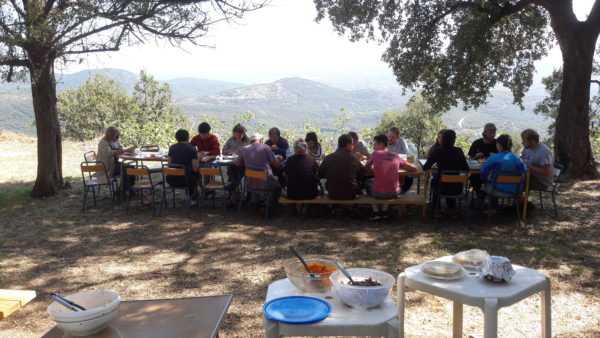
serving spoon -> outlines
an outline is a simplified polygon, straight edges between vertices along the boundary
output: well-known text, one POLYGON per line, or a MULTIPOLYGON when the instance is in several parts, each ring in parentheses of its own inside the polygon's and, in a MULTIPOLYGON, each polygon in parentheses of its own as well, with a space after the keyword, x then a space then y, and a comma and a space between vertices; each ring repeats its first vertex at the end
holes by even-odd
POLYGON ((299 253, 294 247, 295 246, 289 246, 290 251, 299 259, 304 266, 306 270, 311 278, 315 278, 315 274, 313 274, 309 267, 306 263, 305 261, 299 253))
POLYGON ((337 259, 335 262, 336 265, 343 274, 350 280, 350 284, 352 285, 356 285, 356 284, 349 273, 337 259))

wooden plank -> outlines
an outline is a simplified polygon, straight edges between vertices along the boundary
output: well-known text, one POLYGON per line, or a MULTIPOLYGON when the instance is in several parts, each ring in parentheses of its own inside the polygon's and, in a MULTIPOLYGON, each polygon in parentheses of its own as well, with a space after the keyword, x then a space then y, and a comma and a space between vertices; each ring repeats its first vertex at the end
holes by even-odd
POLYGON ((346 205, 361 204, 395 204, 402 205, 406 204, 417 205, 422 205, 426 204, 426 197, 422 194, 405 194, 407 195, 402 195, 395 199, 376 199, 367 195, 362 195, 352 200, 338 200, 330 199, 327 194, 323 198, 308 200, 290 200, 282 197, 278 200, 280 204, 342 204, 346 205))
POLYGON ((5 318, 9 315, 35 298, 37 292, 28 290, 18 290, 0 289, 0 320, 5 318))

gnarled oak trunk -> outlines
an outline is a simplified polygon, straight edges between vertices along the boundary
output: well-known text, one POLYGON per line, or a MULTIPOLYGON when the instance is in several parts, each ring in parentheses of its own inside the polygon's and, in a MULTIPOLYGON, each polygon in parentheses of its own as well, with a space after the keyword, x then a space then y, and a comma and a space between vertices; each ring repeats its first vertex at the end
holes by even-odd
POLYGON ((37 158, 38 162, 37 167, 37 177, 32 191, 30 196, 38 198, 55 195, 63 183, 62 172, 62 151, 61 136, 56 104, 56 86, 54 70, 54 58, 50 56, 48 51, 41 51, 38 53, 30 53, 30 73, 33 105, 36 123, 37 139, 37 158))

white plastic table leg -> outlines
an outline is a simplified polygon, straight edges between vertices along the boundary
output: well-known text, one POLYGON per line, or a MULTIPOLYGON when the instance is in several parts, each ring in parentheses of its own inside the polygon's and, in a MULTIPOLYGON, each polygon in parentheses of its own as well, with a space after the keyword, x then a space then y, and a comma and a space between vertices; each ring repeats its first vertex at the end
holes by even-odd
POLYGON ((462 337, 463 321, 463 304, 459 302, 455 301, 453 303, 453 338, 460 338, 462 337))
POLYGON ((399 322, 397 318, 396 318, 387 322, 388 328, 387 338, 400 338, 399 326, 399 322))
POLYGON ((547 338, 551 338, 551 288, 550 279, 546 276, 546 283, 547 281, 546 288, 541 293, 541 308, 542 314, 541 312, 542 320, 542 337, 547 338))
POLYGON ((495 298, 484 298, 484 310, 483 308, 484 315, 484 338, 497 338, 497 331, 498 323, 497 325, 498 305, 498 300, 495 298))
POLYGON ((400 337, 404 337, 404 328, 405 312, 404 314, 405 308, 405 288, 406 276, 404 272, 399 274, 398 278, 397 293, 398 308, 399 316, 399 333, 400 337))
POLYGON ((280 337, 279 332, 279 328, 277 323, 273 321, 270 320, 264 319, 264 326, 265 332, 264 337, 267 338, 278 338, 280 337))

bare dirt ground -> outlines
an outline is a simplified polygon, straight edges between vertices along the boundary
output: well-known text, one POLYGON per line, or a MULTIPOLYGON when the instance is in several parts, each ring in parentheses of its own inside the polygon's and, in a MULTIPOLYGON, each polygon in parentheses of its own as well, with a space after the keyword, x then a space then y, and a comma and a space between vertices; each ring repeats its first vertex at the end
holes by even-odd
MULTIPOLYGON (((349 267, 367 267, 381 269, 396 275, 409 266, 474 247, 485 249, 493 254, 508 256, 513 263, 537 269, 551 277, 553 335, 563 337, 600 336, 600 180, 561 185, 559 199, 559 219, 554 219, 551 212, 537 208, 531 212, 526 223, 516 227, 513 214, 503 215, 488 229, 483 218, 475 217, 470 221, 446 221, 436 230, 432 230, 430 221, 421 219, 419 209, 412 210, 405 218, 370 224, 362 217, 337 217, 327 214, 317 217, 297 217, 281 212, 266 223, 252 210, 245 210, 238 219, 231 208, 226 212, 208 207, 187 216, 181 207, 153 219, 150 211, 135 207, 129 216, 120 205, 113 214, 106 199, 85 213, 80 212, 82 198, 79 167, 83 152, 96 148, 93 144, 65 143, 65 173, 74 187, 53 198, 33 201, 27 197, 35 172, 35 140, 0 133, 0 246, 0 288, 36 290, 38 295, 35 300, 0 323, 0 337, 37 337, 54 326, 46 311, 50 291, 65 294, 94 289, 113 289, 126 300, 181 297, 230 293, 235 296, 221 330, 221 337, 258 337, 262 335, 262 307, 268 284, 285 277, 281 262, 290 256, 287 247, 294 244, 303 253, 338 257, 349 267)), ((451 301, 410 290, 406 314, 406 332, 408 336, 451 336, 451 301)), ((540 336, 540 299, 536 295, 499 312, 499 335, 505 337, 525 337, 540 336)), ((478 308, 465 307, 464 332, 467 336, 482 336, 483 316, 478 308)))

